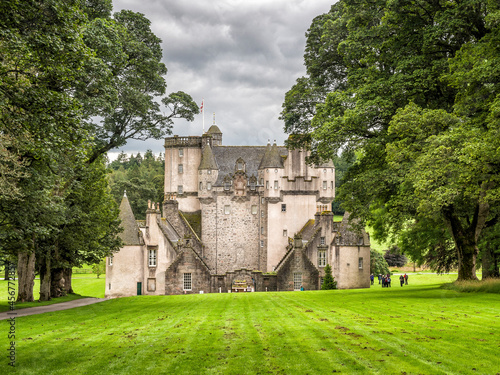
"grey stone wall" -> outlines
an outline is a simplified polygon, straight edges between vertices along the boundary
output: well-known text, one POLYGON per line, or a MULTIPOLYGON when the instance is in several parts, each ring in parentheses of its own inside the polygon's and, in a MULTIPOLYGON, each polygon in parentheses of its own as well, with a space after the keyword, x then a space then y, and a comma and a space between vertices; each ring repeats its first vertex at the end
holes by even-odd
POLYGON ((301 247, 297 247, 292 250, 293 252, 277 270, 277 291, 294 291, 294 273, 302 273, 302 287, 306 290, 317 290, 319 282, 319 272, 306 255, 301 247))
POLYGON ((205 246, 204 253, 204 259, 208 265, 214 272, 219 274, 242 268, 260 270, 262 266, 264 248, 260 248, 260 241, 261 225, 266 230, 262 223, 259 210, 259 195, 248 195, 240 197, 220 192, 212 202, 202 203, 202 241, 205 246), (257 212, 252 214, 253 205, 257 206, 257 212), (229 212, 225 211, 227 206, 229 212))
POLYGON ((165 295, 176 294, 196 294, 202 291, 206 293, 211 291, 211 276, 209 271, 205 264, 199 259, 193 249, 189 248, 183 248, 176 259, 167 269, 165 273, 165 295), (184 291, 184 273, 191 273, 192 287, 192 291, 184 291))

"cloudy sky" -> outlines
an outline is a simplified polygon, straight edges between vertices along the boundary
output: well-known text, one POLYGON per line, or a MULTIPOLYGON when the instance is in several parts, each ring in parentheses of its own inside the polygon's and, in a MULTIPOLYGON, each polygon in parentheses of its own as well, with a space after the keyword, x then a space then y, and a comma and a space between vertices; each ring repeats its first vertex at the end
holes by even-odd
MULTIPOLYGON (((283 131, 283 122, 278 119, 285 94, 299 77, 305 74, 303 62, 305 34, 313 18, 328 11, 335 0, 128 0, 113 0, 114 12, 125 9, 143 13, 150 20, 153 32, 162 39, 163 61, 169 70, 166 79, 169 92, 186 91, 199 105, 204 98, 205 130, 212 124, 214 111, 217 124, 223 133, 223 145, 265 145, 268 139, 275 140, 281 145, 286 137, 283 131)), ((183 135, 202 135, 203 117, 200 113, 193 123, 177 119, 172 134, 183 135)), ((130 141, 122 150, 128 153, 136 153, 151 149, 156 153, 163 152, 163 141, 149 140, 145 142, 130 141)))

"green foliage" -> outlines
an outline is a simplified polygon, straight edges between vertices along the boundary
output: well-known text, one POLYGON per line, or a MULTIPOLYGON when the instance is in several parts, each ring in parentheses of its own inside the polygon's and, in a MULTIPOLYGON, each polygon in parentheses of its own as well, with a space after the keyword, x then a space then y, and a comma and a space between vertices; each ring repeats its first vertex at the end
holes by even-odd
POLYGON ((427 238, 425 243, 408 252, 413 259, 423 260, 431 256, 439 270, 446 270, 458 259, 459 279, 474 279, 476 250, 482 230, 498 223, 500 195, 499 135, 500 91, 500 44, 499 7, 497 2, 468 0, 460 2, 423 1, 395 0, 341 0, 331 7, 330 12, 315 19, 308 32, 304 59, 308 76, 301 77, 286 95, 282 113, 286 131, 292 133, 293 146, 303 146, 311 149, 311 160, 330 159, 340 151, 355 153, 358 158, 345 174, 336 198, 352 216, 370 224, 375 230, 375 237, 401 243, 402 236, 427 238), (456 255, 450 256, 450 247, 456 255))
POLYGON ((389 274, 389 266, 383 255, 379 252, 372 249, 370 251, 370 273, 374 275, 378 275, 380 274, 384 275, 389 274))
POLYGON ((97 263, 93 264, 92 267, 92 272, 95 273, 98 279, 101 274, 105 274, 106 270, 106 264, 104 259, 97 263))
POLYGON ((321 286, 321 290, 329 290, 336 289, 337 287, 337 283, 332 275, 331 265, 327 264, 324 270, 325 274, 322 285, 321 286))
POLYGON ((144 158, 139 154, 128 157, 124 154, 120 156, 108 165, 108 179, 112 196, 119 205, 125 190, 136 220, 145 220, 145 215, 148 205, 148 200, 159 203, 163 202, 164 188, 164 160, 161 154, 156 158, 150 149, 145 154, 144 158))
POLYGON ((408 260, 398 247, 394 245, 395 246, 391 246, 388 250, 386 250, 384 254, 384 258, 389 266, 390 267, 400 267, 404 266, 407 262, 408 260))

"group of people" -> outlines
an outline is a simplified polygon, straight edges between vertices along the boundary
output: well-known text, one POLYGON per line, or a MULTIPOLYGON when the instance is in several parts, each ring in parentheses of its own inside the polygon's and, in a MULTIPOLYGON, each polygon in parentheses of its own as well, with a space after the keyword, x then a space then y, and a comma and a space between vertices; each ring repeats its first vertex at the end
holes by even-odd
MULTIPOLYGON (((390 273, 386 275, 379 274, 378 277, 379 284, 382 284, 382 287, 391 287, 391 280, 390 273)), ((405 273, 404 275, 400 275, 399 279, 401 287, 404 285, 408 285, 408 275, 405 273)), ((374 275, 372 274, 370 275, 371 285, 375 284, 374 283, 374 275)))

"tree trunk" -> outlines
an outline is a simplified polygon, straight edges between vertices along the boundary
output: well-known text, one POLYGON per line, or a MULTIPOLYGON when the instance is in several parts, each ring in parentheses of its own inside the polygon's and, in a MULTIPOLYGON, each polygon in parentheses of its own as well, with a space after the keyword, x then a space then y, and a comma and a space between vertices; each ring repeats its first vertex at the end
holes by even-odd
POLYGON ((26 251, 18 253, 18 265, 17 269, 18 277, 18 293, 17 302, 34 302, 33 291, 35 275, 35 255, 34 251, 31 252, 26 251))
POLYGON ((71 267, 69 268, 64 268, 63 271, 65 282, 65 287, 66 293, 73 294, 74 292, 72 288, 72 269, 71 267))
POLYGON ((444 211, 444 216, 454 241, 458 257, 458 276, 457 281, 464 280, 478 280, 476 273, 476 259, 478 252, 477 241, 480 231, 477 226, 477 214, 472 224, 465 228, 462 224, 461 220, 453 213, 453 206, 444 211))
POLYGON ((46 254, 44 259, 42 260, 40 268, 40 301, 47 301, 51 300, 51 281, 50 254, 46 254))
POLYGON ((51 270, 51 277, 50 294, 51 298, 56 298, 61 297, 66 295, 66 285, 65 287, 66 281, 64 275, 64 268, 55 268, 51 270))
POLYGON ((457 245, 458 259, 458 280, 478 280, 476 273, 476 265, 477 247, 473 245, 469 244, 463 244, 459 248, 457 245))
POLYGON ((497 254, 488 246, 483 250, 482 255, 482 280, 490 278, 496 278, 500 277, 499 266, 499 258, 497 254))
POLYGON ((6 260, 5 259, 4 265, 5 269, 4 267, 4 280, 8 280, 9 278, 9 272, 10 262, 6 260))

